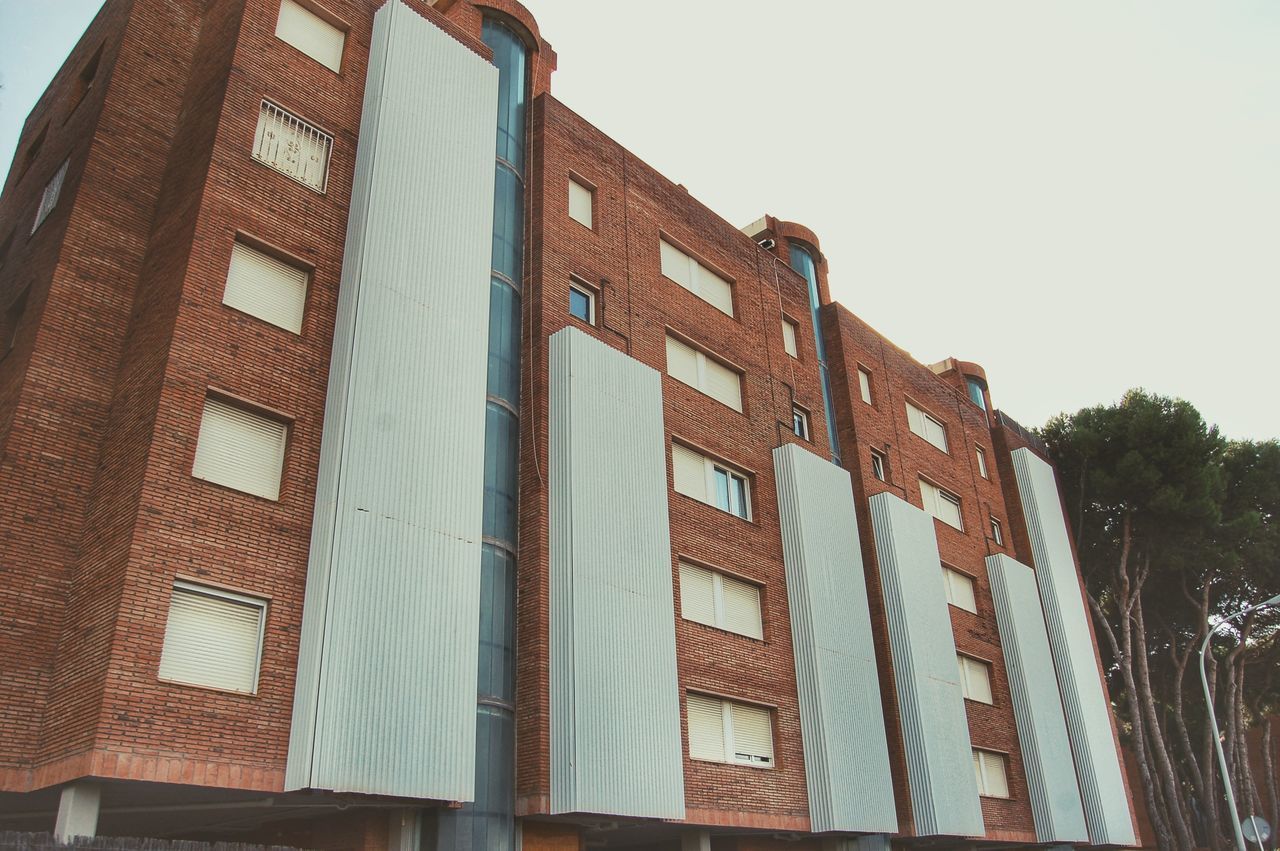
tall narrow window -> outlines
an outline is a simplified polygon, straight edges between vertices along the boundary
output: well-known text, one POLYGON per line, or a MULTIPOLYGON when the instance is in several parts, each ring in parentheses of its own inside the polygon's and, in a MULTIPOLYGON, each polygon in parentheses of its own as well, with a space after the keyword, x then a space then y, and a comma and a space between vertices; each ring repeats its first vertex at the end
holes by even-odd
POLYGON ((984 478, 990 478, 988 470, 985 450, 980 447, 976 447, 976 457, 979 474, 984 478))
POLYGON ((261 105, 252 154, 255 159, 322 194, 326 190, 328 164, 333 141, 331 136, 265 99, 261 105))
POLYGON ((919 482, 925 510, 941 521, 963 532, 963 524, 959 498, 953 494, 940 488, 921 478, 919 482))
POLYGON ((16 175, 13 181, 15 186, 36 161, 46 139, 49 127, 47 122, 24 151, 20 160, 16 160, 17 164, 16 175))
POLYGON ((243 409, 213 397, 207 397, 205 403, 192 471, 193 477, 272 500, 278 500, 288 427, 284 423, 243 409))
POLYGON ((221 590, 179 581, 173 586, 159 669, 159 679, 245 693, 256 693, 267 601, 221 590))
POLYGON ((672 454, 674 487, 677 492, 713 506, 747 520, 751 520, 750 501, 750 488, 746 475, 677 443, 672 443, 672 454))
POLYGON ((100 45, 77 77, 73 93, 71 111, 73 112, 89 93, 94 85, 100 64, 104 46, 100 45))
POLYGON ((782 330, 784 347, 784 351, 790 356, 794 358, 798 358, 797 336, 797 327, 795 323, 783 317, 782 322, 782 330))
POLYGON ((793 430, 796 435, 802 439, 807 440, 811 440, 809 413, 799 406, 793 406, 793 430))
POLYGON ((966 699, 987 704, 993 704, 990 674, 990 664, 962 654, 957 654, 963 695, 966 699))
POLYGON ((57 205, 64 183, 69 161, 64 160, 59 169, 45 186, 31 230, 33 235, 57 205))
POLYGON ((735 371, 702 352, 669 335, 666 340, 667 370, 669 375, 738 411, 742 411, 741 376, 735 371))
POLYGON ((593 290, 584 285, 571 282, 569 288, 569 311, 571 315, 590 325, 595 325, 595 294, 593 290))
POLYGON ((947 600, 949 604, 973 613, 977 613, 975 586, 974 580, 970 577, 943 564, 942 568, 947 600))
POLYGON ((593 209, 594 191, 570 177, 568 204, 569 214, 572 219, 589 228, 593 228, 593 209))
POLYGON ((862 401, 867 404, 872 404, 871 378, 869 371, 859 367, 858 372, 860 394, 862 401))
POLYGON ((877 480, 888 482, 887 463, 888 463, 885 454, 872 448, 870 452, 872 473, 877 480))
POLYGON ((992 537, 993 541, 999 546, 1003 546, 1004 542, 1002 526, 1001 522, 992 515, 990 518, 992 537))
POLYGON ((725 279, 704 266, 685 252, 664 240, 660 240, 661 271, 664 276, 672 280, 729 316, 733 316, 732 284, 725 279))
POLYGON ((944 452, 948 452, 948 445, 945 427, 941 421, 907 401, 906 406, 909 427, 911 431, 944 452))
POLYGON ((3 348, 0 352, 1 357, 16 346, 18 332, 27 307, 30 289, 30 284, 5 309, 3 326, 0 330, 0 344, 3 348))
POLYGON ((301 334, 309 273, 238 240, 233 243, 232 252, 223 299, 224 304, 296 334, 301 334))
POLYGON ((696 760, 735 763, 767 768, 773 766, 772 713, 764 708, 690 693, 687 698, 689 729, 689 756, 696 760))
POLYGON ((1003 754, 975 748, 973 752, 974 771, 978 786, 979 795, 985 797, 1008 798, 1009 794, 1007 775, 1007 759, 1003 754))
POLYGON ((683 618, 757 639, 763 639, 760 595, 758 587, 714 571, 680 561, 680 586, 681 614, 683 618))
POLYGON ((282 0, 275 33, 278 38, 335 72, 340 70, 345 37, 345 32, 293 0, 282 0))

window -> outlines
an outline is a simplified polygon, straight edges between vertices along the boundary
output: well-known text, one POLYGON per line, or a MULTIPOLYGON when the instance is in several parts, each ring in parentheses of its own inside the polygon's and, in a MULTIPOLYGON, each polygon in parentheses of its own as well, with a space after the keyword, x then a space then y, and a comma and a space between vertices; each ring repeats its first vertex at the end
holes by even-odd
POLYGON ((173 587, 159 669, 159 679, 252 694, 256 692, 267 601, 238 594, 179 581, 173 587))
POLYGON ((870 451, 872 472, 876 479, 887 482, 887 457, 881 452, 874 449, 870 451))
POLYGON ((595 296, 594 291, 583 285, 571 282, 569 288, 569 314, 590 325, 595 325, 595 296))
POLYGON ((672 336, 668 336, 666 341, 667 371, 671 377, 696 389, 737 411, 742 411, 741 376, 733 370, 672 336))
POLYGON ((263 100, 261 106, 252 153, 253 158, 320 193, 325 191, 327 179, 327 168, 333 140, 331 136, 270 102, 263 100))
POLYGON ((870 373, 862 368, 858 368, 858 375, 861 398, 864 403, 872 404, 871 381, 870 373))
POLYGON ((679 493, 708 504, 747 520, 751 520, 750 503, 750 487, 745 475, 677 443, 672 443, 672 454, 675 490, 679 493))
POLYGON ((944 452, 948 452, 948 446, 945 428, 941 421, 907 401, 906 406, 910 430, 944 452))
POLYGON ((727 576, 717 572, 681 561, 679 567, 681 612, 682 618, 757 639, 763 639, 760 594, 757 586, 727 576))
POLYGON ((33 224, 31 232, 33 234, 47 218, 56 206, 64 183, 69 161, 64 161, 58 170, 45 186, 33 224))
POLYGON ((758 767, 772 767, 774 763, 771 712, 764 708, 689 693, 687 700, 689 731, 689 754, 691 759, 709 761, 744 764, 758 767))
POLYGON ((13 300, 5 311, 3 327, 0 331, 0 344, 3 348, 0 352, 0 357, 15 347, 22 317, 25 315, 30 289, 29 285, 13 300))
POLYGON ((568 208, 570 217, 588 228, 593 228, 593 190, 571 178, 569 179, 569 187, 568 208))
POLYGON ((1002 525, 998 519, 993 516, 990 518, 992 538, 998 546, 1003 546, 1004 544, 1002 525))
POLYGON ((811 440, 810 425, 809 415, 803 408, 793 405, 793 431, 799 437, 805 440, 811 440))
POLYGON ((223 300, 226 305, 297 334, 301 333, 309 273, 237 240, 233 244, 223 300))
POLYGON ((959 498, 949 492, 937 487, 922 478, 919 482, 925 510, 941 521, 963 532, 963 525, 959 498))
POLYGON ((957 654, 963 697, 969 700, 989 704, 993 704, 990 676, 990 667, 987 663, 965 655, 957 654))
POLYGON ((947 602, 953 606, 973 613, 977 612, 975 589, 975 583, 973 578, 944 565, 942 569, 944 578, 947 602))
POLYGON ((42 148, 50 126, 46 123, 27 148, 18 164, 16 175, 13 182, 15 186, 36 161, 42 148))
POLYGON ((14 240, 15 232, 11 230, 9 234, 0 245, 0 269, 2 269, 7 262, 14 240))
POLYGON ((243 409, 209 396, 205 402, 192 472, 193 477, 273 500, 278 500, 281 475, 288 428, 284 423, 243 409))
POLYGON ((708 269, 692 257, 664 240, 660 240, 661 271, 664 276, 672 280, 729 316, 733 316, 732 287, 728 281, 708 269))
POLYGON ((100 45, 94 54, 81 71, 76 80, 71 111, 73 112, 84 99, 92 88, 99 68, 104 46, 100 45))
POLYGON ((339 72, 346 33, 293 0, 282 0, 275 33, 277 37, 334 72, 339 72))
POLYGON ((980 447, 976 447, 976 455, 978 471, 983 478, 989 479, 985 450, 980 447))
POLYGON ((980 796, 1003 798, 1009 798, 1006 763, 1006 757, 1002 754, 974 748, 973 753, 974 770, 980 796))
POLYGON ((985 389, 985 384, 978 379, 971 377, 966 377, 966 383, 970 399, 979 407, 986 411, 985 397, 984 393, 985 389))
POLYGON ((782 321, 782 332, 785 352, 790 356, 794 358, 798 358, 797 336, 797 327, 795 323, 785 318, 782 321))

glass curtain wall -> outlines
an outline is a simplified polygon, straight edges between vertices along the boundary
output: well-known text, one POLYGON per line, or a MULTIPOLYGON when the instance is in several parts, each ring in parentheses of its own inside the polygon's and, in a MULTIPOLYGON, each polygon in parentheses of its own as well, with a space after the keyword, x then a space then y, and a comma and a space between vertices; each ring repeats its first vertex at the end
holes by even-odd
POLYGON ((800 243, 790 242, 790 263, 793 269, 802 275, 807 282, 817 357, 819 365, 822 387, 823 401, 831 458, 836 463, 840 463, 840 453, 837 436, 830 384, 830 378, 823 334, 820 326, 818 311, 820 304, 815 259, 810 248, 800 243))

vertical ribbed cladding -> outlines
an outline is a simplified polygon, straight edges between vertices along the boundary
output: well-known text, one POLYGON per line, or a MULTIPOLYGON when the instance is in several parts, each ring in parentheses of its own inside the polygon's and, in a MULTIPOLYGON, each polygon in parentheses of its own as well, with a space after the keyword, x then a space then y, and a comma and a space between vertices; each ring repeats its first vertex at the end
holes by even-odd
POLYGON ((661 380, 659 373, 576 329, 566 328, 550 337, 549 468, 551 791, 550 811, 676 819, 684 818, 684 790, 661 380))
POLYGON ((983 836, 984 830, 956 656, 932 516, 892 494, 883 492, 869 499, 901 718, 915 833, 921 835, 983 836))
POLYGON ((484 380, 484 348, 493 173, 488 151, 496 102, 496 74, 492 66, 398 2, 390 2, 375 17, 340 289, 321 450, 286 786, 445 800, 470 798, 474 784, 474 642, 460 639, 477 631, 479 576, 469 568, 479 558, 484 380), (423 88, 423 79, 449 79, 451 86, 423 88))
POLYGON ((1102 685, 1096 653, 1085 610, 1080 578, 1075 563, 1053 468, 1027 448, 1011 452, 1020 499, 1029 535, 1050 646, 1057 674, 1091 842, 1095 844, 1133 845, 1135 841, 1133 823, 1110 720, 1110 710, 1102 685))
POLYGON ((1016 721, 1038 840, 1044 842, 1088 842, 1088 835, 1059 688, 1055 673, 1034 570, 1000 553, 986 559, 1016 721))
POLYGON ((792 443, 773 450, 796 671, 812 831, 897 832, 897 821, 855 506, 848 472, 792 443))

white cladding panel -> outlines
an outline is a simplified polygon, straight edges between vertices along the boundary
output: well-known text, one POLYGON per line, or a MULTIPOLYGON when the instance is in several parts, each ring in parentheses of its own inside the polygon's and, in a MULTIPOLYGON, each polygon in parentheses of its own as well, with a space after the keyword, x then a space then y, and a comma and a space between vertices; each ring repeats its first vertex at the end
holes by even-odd
POLYGON ((983 836, 984 829, 968 731, 968 723, 959 680, 959 670, 943 583, 933 521, 928 514, 890 493, 880 493, 869 500, 892 653, 913 812, 917 835, 983 836))
POLYGON ((577 329, 565 327, 550 339, 548 490, 550 579, 550 813, 577 812, 648 818, 683 819, 685 811, 671 551, 661 381, 659 373, 577 329))
POLYGON ((791 443, 773 450, 792 637, 795 650, 802 737, 811 820, 815 831, 896 832, 897 822, 857 519, 850 476, 844 469, 791 443))
POLYGON ((285 788, 313 788, 422 799, 469 801, 474 797, 484 423, 494 183, 494 140, 498 73, 495 67, 397 0, 389 0, 374 17, 327 397, 285 788))
POLYGON ((1057 673, 1091 841, 1095 844, 1133 845, 1135 841, 1133 822, 1111 725, 1111 712, 1103 687, 1083 599, 1080 576, 1076 566, 1053 468, 1027 448, 1019 448, 1012 453, 1016 480, 1031 543, 1039 591, 1051 649, 1057 673))

